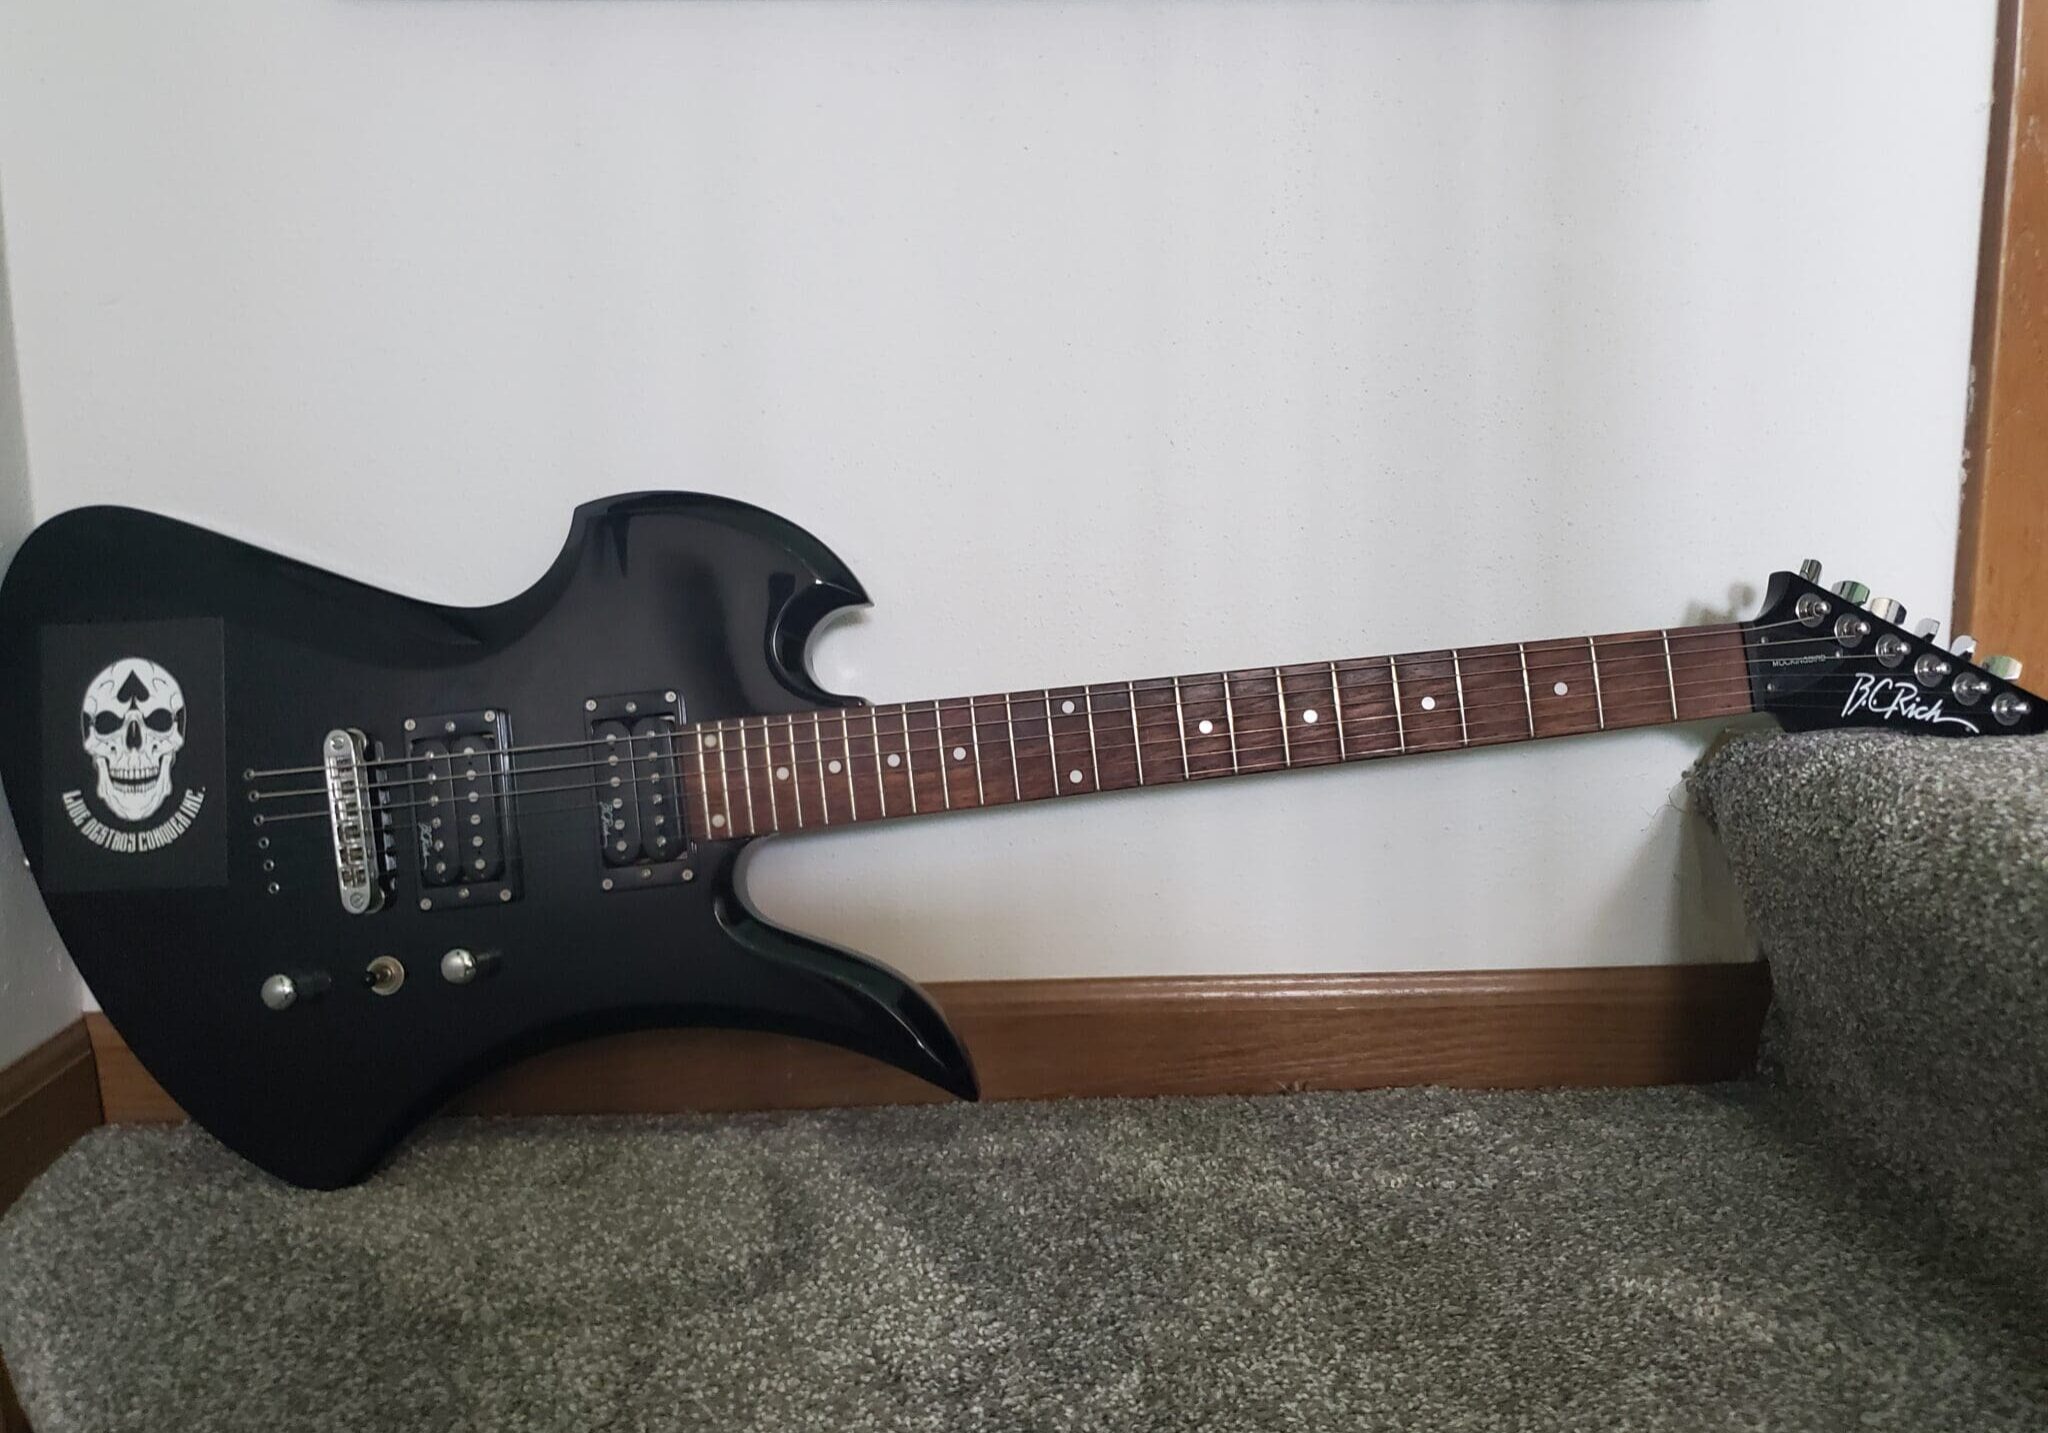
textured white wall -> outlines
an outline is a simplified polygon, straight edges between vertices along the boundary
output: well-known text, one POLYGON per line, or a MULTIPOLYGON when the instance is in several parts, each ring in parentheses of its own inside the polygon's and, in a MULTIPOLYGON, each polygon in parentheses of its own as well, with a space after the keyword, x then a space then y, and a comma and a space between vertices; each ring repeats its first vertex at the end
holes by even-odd
MULTIPOLYGON (((0 801, 0 1069, 77 1017, 82 990, 24 865, 23 851, 11 815, 0 801)), ((0 243, 0 571, 32 524, 32 511, 9 307, 4 243, 0 243)))
MULTIPOLYGON (((693 486, 756 500, 809 525, 853 563, 880 606, 821 645, 825 681, 881 700, 1685 621, 1807 554, 1932 611, 1950 588, 1993 0, 1933 5, 1770 0, 1255 3, 454 4, 220 0, 110 12, 61 0, 18 0, 0 13, 0 150, 37 513, 108 499, 156 507, 423 597, 481 603, 517 590, 550 560, 573 502, 615 490, 693 486)), ((1740 950, 1677 782, 1705 734, 1650 732, 819 836, 762 850, 754 889, 769 913, 936 977, 1643 962, 1740 950)))

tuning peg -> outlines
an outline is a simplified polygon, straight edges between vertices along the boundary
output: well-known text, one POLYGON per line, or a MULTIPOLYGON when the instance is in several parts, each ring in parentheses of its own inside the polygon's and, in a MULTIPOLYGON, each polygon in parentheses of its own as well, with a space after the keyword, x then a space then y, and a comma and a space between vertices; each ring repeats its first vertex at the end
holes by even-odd
POLYGON ((1866 585, 1853 580, 1845 579, 1836 583, 1832 589, 1835 595, 1854 605, 1863 605, 1870 597, 1870 590, 1866 585))
POLYGON ((1905 606, 1891 598, 1877 598, 1868 603, 1868 610, 1881 620, 1896 625, 1902 624, 1907 614, 1905 606))
POLYGON ((1940 620, 1931 618, 1923 618, 1915 625, 1914 632, 1917 637, 1930 642, 1934 640, 1940 628, 1940 620))
POLYGON ((2017 659, 2003 654, 1995 654, 1984 657, 1978 665, 1988 674, 2003 681, 2014 682, 2019 678, 2023 664, 2017 659))
POLYGON ((1967 635, 1956 635, 1950 643, 1950 651, 1956 656, 1964 660, 1970 660, 1975 651, 1976 645, 1974 637, 1967 635))
POLYGON ((1798 570, 1798 576, 1805 581, 1818 585, 1822 574, 1822 564, 1816 559, 1806 559, 1800 563, 1798 570))

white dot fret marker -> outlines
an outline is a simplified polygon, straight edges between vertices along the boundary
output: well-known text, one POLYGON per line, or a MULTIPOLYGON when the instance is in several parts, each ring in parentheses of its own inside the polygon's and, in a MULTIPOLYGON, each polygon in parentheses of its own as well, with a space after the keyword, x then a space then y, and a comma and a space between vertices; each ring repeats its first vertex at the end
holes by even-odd
POLYGON ((1077 784, 1083 782, 1083 774, 1081 770, 1077 769, 1072 769, 1069 774, 1070 783, 1077 784))
POLYGON ((1302 719, 1304 723, 1313 724, 1318 720, 1318 713, 1314 708, 1304 710, 1302 714, 1302 719))
POLYGON ((1554 684, 1553 691, 1555 695, 1563 696, 1569 693, 1569 684, 1564 681, 1559 681, 1554 684))
POLYGON ((901 758, 899 754, 891 753, 887 756, 887 764, 893 768, 901 765, 901 758))
POLYGON ((1436 704, 1436 699, 1432 696, 1424 696, 1420 702, 1421 708, 1426 711, 1434 710, 1436 704))
POLYGON ((828 762, 828 771, 833 774, 838 774, 842 769, 840 761, 835 759, 828 762))
POLYGON ((1076 709, 1075 704, 1072 700, 1064 700, 1061 705, 1062 713, 1070 715, 1074 713, 1076 709))
POLYGON ((965 760, 967 753, 964 747, 956 746, 952 751, 952 757, 956 762, 965 760))
POLYGON ((786 780, 789 775, 789 768, 778 766, 774 773, 777 780, 786 780))
POLYGON ((714 814, 711 818, 711 824, 714 829, 725 827, 726 819, 722 814, 714 814))
POLYGON ((705 737, 703 744, 706 749, 716 749, 719 745, 719 738, 714 735, 705 737))
POLYGON ((1208 719, 1203 719, 1198 722, 1198 731, 1202 734, 1206 735, 1212 733, 1213 729, 1213 722, 1208 719))

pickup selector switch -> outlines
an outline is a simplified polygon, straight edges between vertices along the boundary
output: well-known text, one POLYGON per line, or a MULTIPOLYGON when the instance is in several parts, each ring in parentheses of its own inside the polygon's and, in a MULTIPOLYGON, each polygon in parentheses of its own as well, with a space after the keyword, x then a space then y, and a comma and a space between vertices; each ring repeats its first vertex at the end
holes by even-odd
POLYGON ((406 976, 405 966, 392 956, 379 956, 370 961, 365 970, 364 983, 373 993, 382 996, 393 995, 403 986, 406 976))

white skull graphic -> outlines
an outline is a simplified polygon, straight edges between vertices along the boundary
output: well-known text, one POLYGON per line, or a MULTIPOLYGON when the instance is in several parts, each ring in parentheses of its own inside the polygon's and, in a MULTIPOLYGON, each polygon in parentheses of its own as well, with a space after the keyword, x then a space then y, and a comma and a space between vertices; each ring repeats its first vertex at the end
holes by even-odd
POLYGON ((81 716, 83 747, 98 768, 98 797, 118 818, 135 823, 150 818, 162 805, 172 790, 172 763, 185 741, 186 718, 184 696, 177 680, 162 666, 136 656, 114 661, 94 677, 84 693, 81 716))

